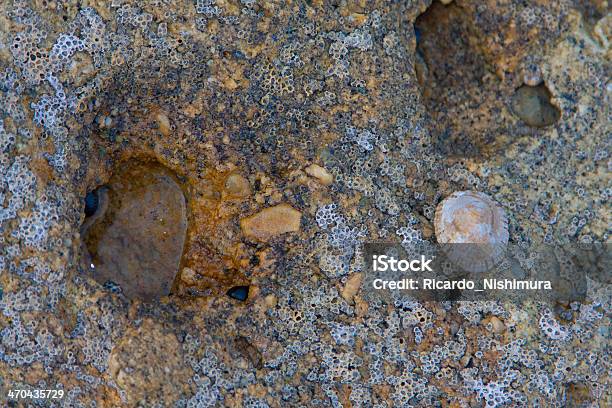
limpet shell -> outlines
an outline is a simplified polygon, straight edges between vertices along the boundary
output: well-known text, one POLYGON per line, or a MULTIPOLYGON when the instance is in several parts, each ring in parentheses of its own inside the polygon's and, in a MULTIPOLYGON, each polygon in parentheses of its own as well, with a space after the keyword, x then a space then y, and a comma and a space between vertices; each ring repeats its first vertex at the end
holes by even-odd
POLYGON ((462 269, 472 272, 483 272, 493 267, 503 256, 509 238, 507 220, 504 210, 491 198, 484 193, 472 191, 460 191, 454 193, 438 204, 435 215, 434 224, 437 241, 443 248, 450 260, 456 262, 462 269))

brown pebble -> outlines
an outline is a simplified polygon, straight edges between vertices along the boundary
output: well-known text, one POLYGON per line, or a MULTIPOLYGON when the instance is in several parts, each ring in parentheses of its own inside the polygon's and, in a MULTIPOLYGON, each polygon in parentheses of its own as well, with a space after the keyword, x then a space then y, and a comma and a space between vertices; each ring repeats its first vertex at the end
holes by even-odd
POLYGON ((225 191, 230 197, 239 198, 248 196, 250 193, 250 186, 248 180, 241 175, 237 173, 233 173, 226 178, 225 187, 225 191))
POLYGON ((169 170, 159 165, 134 164, 128 166, 110 180, 105 193, 109 196, 105 198, 107 210, 84 232, 87 254, 83 258, 85 270, 102 284, 110 280, 120 286, 124 295, 131 299, 136 298, 149 301, 169 294, 174 280, 178 272, 187 230, 187 216, 186 201, 182 191, 169 170))

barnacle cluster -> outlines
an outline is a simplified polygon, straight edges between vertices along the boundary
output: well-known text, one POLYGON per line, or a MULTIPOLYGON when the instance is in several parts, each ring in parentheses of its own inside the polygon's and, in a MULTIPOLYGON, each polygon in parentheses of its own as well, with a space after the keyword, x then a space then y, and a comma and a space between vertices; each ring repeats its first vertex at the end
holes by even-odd
MULTIPOLYGON (((364 289, 363 247, 370 242, 394 242, 411 252, 445 239, 435 218, 460 191, 489 207, 466 218, 463 200, 447 228, 465 231, 483 215, 497 238, 525 247, 533 243, 608 243, 610 229, 609 40, 611 18, 605 0, 470 1, 464 0, 283 1, 247 0, 148 1, 114 0, 108 2, 9 0, 0 2, 0 406, 338 407, 610 406, 610 319, 612 292, 604 280, 590 283, 586 299, 553 305, 532 299, 519 304, 494 300, 420 302, 401 292, 385 298, 364 289), (63 389, 62 400, 16 397, 11 390, 63 389), (102 280, 89 270, 97 252, 110 254, 102 280), (158 287, 159 271, 163 276, 164 287, 139 297, 138 287, 158 287), (151 240, 172 242, 171 248, 155 247, 151 240)), ((525 255, 521 265, 534 263, 525 255)))

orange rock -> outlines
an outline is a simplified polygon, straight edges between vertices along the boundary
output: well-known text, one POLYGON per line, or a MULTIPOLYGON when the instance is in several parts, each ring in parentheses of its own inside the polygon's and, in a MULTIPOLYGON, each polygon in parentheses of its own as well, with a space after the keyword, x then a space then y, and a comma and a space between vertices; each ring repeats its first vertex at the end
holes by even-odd
POLYGON ((273 207, 267 208, 249 217, 240 220, 241 227, 245 235, 250 238, 254 238, 261 241, 267 241, 273 237, 288 232, 296 232, 300 230, 301 212, 293 208, 287 204, 280 204, 273 207))

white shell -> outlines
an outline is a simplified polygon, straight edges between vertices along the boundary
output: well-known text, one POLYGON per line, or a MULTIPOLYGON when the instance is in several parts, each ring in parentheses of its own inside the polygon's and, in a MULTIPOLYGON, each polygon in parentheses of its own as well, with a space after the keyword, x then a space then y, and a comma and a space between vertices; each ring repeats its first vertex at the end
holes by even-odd
POLYGON ((449 258, 464 269, 473 272, 483 272, 494 266, 502 257, 509 238, 506 215, 501 207, 485 193, 470 191, 461 191, 454 193, 441 202, 436 209, 434 224, 438 243, 442 244, 449 258), (453 244, 471 244, 469 245, 451 245, 453 244))

